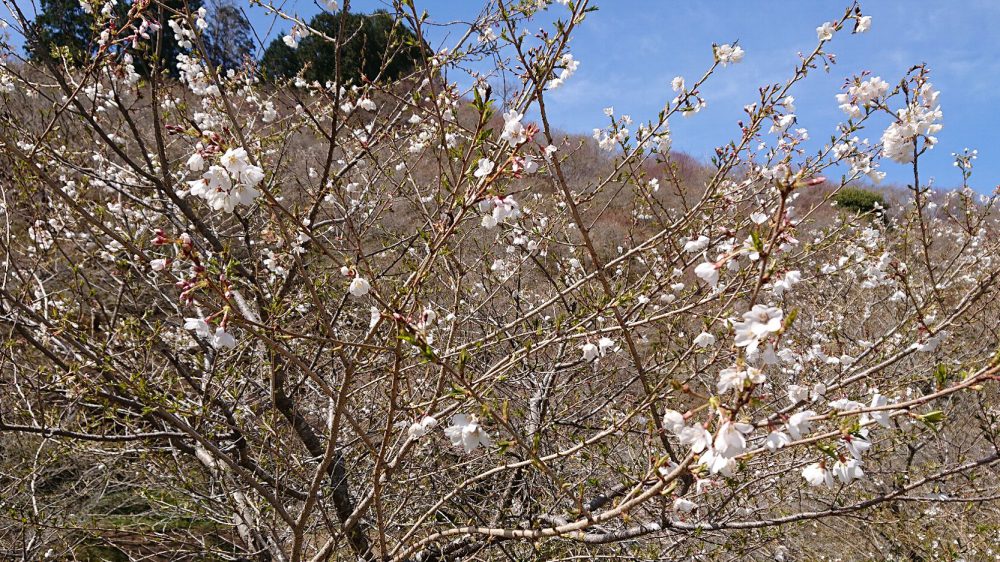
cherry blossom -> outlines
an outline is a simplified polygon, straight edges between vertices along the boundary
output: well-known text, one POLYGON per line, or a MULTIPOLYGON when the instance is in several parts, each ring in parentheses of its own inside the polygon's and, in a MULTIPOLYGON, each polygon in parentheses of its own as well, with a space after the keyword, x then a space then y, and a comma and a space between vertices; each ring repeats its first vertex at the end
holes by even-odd
MULTIPOLYGON (((925 64, 871 65, 893 75, 844 66, 835 49, 872 25, 856 2, 814 20, 788 72, 754 85, 708 160, 684 154, 692 128, 670 125, 713 104, 729 67, 746 57, 740 45, 702 45, 699 68, 666 83, 651 74, 655 100, 622 114, 627 99, 599 103, 592 136, 558 131, 582 88, 561 92, 580 64, 568 50, 593 53, 581 31, 607 23, 586 1, 507 1, 441 21, 418 3, 378 15, 404 36, 375 54, 376 67, 322 79, 323 50, 353 36, 314 29, 281 6, 258 6, 276 25, 275 47, 320 57, 289 77, 277 76, 263 64, 221 65, 207 49, 215 31, 207 9, 178 7, 158 16, 138 3, 126 14, 113 2, 82 4, 95 20, 82 65, 56 49, 50 62, 0 51, 0 147, 9 172, 0 210, 8 218, 3 260, 8 274, 0 299, 7 325, 3 432, 25 446, 0 466, 14 511, 47 523, 47 534, 30 534, 34 551, 74 544, 73 523, 105 516, 91 509, 105 489, 171 491, 178 501, 156 503, 163 518, 232 522, 219 555, 231 558, 424 560, 445 555, 525 558, 541 552, 600 558, 656 552, 672 558, 730 556, 733 543, 764 558, 836 556, 848 541, 825 522, 909 497, 948 516, 922 515, 928 544, 984 514, 966 506, 995 492, 993 434, 998 284, 997 196, 969 150, 953 153, 954 175, 925 170, 943 123, 942 101, 925 64), (842 122, 806 121, 805 109, 826 103, 842 122), (389 62, 416 44, 421 57, 400 75, 389 62), (148 66, 161 30, 177 44, 148 66), (70 475, 66 486, 29 486, 45 474, 70 475), (63 517, 66 489, 80 496, 71 522, 63 517), (108 470, 78 470, 89 459, 114 460, 108 470), (828 70, 835 85, 817 94, 815 76, 828 70)), ((31 22, 0 23, 0 42, 33 45, 31 22)), ((319 21, 354 20, 337 1, 323 0, 319 21)), ((169 532, 144 528, 149 544, 174 544, 169 532)), ((891 540, 869 533, 865 546, 876 553, 891 540)), ((190 544, 216 548, 195 528, 190 544)))
POLYGON ((734 457, 746 450, 746 440, 743 434, 748 433, 753 429, 750 425, 725 420, 717 431, 713 441, 713 449, 718 454, 730 458, 734 457))
POLYGON ((701 332, 692 342, 699 347, 704 348, 712 345, 716 342, 716 338, 712 334, 705 332, 701 332))
POLYGON ((701 262, 695 269, 695 274, 707 284, 713 288, 717 285, 719 278, 719 271, 715 264, 708 262, 701 262))
POLYGON ((710 238, 704 235, 700 235, 697 239, 686 242, 683 248, 685 252, 697 253, 707 248, 710 242, 710 238))
POLYGON ((615 346, 614 341, 607 337, 603 337, 599 339, 597 344, 588 342, 581 346, 584 361, 592 361, 604 356, 615 346))
POLYGON ((678 434, 678 438, 681 443, 690 447, 694 453, 699 453, 709 448, 712 442, 712 435, 703 427, 699 425, 684 427, 678 434))
POLYGON ((843 484, 849 484, 855 480, 862 479, 864 476, 860 461, 855 459, 850 459, 847 461, 837 461, 832 468, 832 472, 843 484))
POLYGON ((843 439, 845 446, 854 458, 859 461, 862 459, 862 455, 872 446, 871 442, 859 436, 846 435, 843 439))
POLYGON ((835 31, 836 31, 836 22, 827 22, 816 28, 817 36, 820 41, 828 41, 832 39, 835 31))
POLYGON ((453 446, 461 446, 466 453, 470 453, 480 446, 487 448, 491 445, 491 438, 485 430, 479 423, 478 418, 474 415, 456 414, 451 419, 451 425, 444 430, 446 435, 451 441, 453 446))
POLYGON ((437 426, 438 422, 437 419, 432 416, 426 416, 421 419, 413 423, 408 427, 407 432, 408 437, 415 440, 420 438, 427 434, 432 429, 437 426))
POLYGON ((776 296, 780 297, 792 289, 793 286, 801 281, 801 272, 797 270, 787 272, 780 280, 774 282, 772 290, 776 296))
POLYGON ((297 49, 301 40, 302 39, 309 36, 310 32, 308 28, 300 23, 296 23, 292 28, 289 34, 283 37, 283 42, 290 48, 297 49))
POLYGON ((810 486, 820 486, 824 484, 831 489, 834 485, 833 474, 820 463, 812 463, 802 470, 802 475, 810 486))
POLYGON ((801 439, 808 434, 811 428, 811 423, 809 418, 815 416, 817 412, 810 410, 806 410, 796 413, 790 416, 786 424, 786 429, 793 439, 797 440, 801 439))
POLYGON ((562 86, 575 72, 578 68, 580 63, 569 53, 565 53, 559 60, 559 64, 562 68, 559 72, 558 76, 549 81, 546 85, 547 90, 554 90, 562 86))
POLYGON ((211 337, 214 333, 209 323, 203 318, 185 318, 184 329, 195 331, 197 335, 206 338, 211 337))
POLYGON ((743 390, 747 384, 762 384, 765 380, 764 373, 758 368, 747 366, 734 366, 722 370, 719 375, 719 380, 716 388, 721 395, 731 390, 743 390))
POLYGON ((364 277, 357 276, 352 279, 348 289, 351 295, 359 298, 367 295, 370 289, 370 284, 364 277))
POLYGON ((858 18, 854 31, 856 33, 865 33, 870 29, 872 20, 872 16, 863 16, 858 18))
POLYGON ((513 111, 502 114, 505 122, 503 131, 499 137, 514 146, 522 144, 527 141, 527 132, 521 121, 523 114, 513 111))
POLYGON ((477 167, 473 175, 477 178, 482 178, 487 176, 493 172, 495 165, 491 160, 484 158, 478 160, 477 167))
POLYGON ((934 90, 931 83, 925 82, 920 87, 909 105, 899 110, 897 120, 889 125, 883 133, 881 139, 885 156, 899 163, 909 163, 913 161, 919 138, 923 140, 925 148, 932 148, 937 142, 935 135, 944 127, 940 122, 943 118, 943 113, 937 102, 939 92, 934 90))
POLYGON ((724 44, 716 47, 715 56, 721 65, 724 66, 741 62, 745 54, 744 50, 739 46, 733 46, 729 44, 724 44))
POLYGON ((233 336, 220 326, 216 328, 215 332, 211 335, 211 345, 217 349, 228 348, 235 348, 236 342, 233 336))
POLYGON ((711 448, 701 455, 698 461, 700 465, 706 466, 711 474, 721 474, 728 477, 732 477, 737 463, 735 458, 724 456, 711 448))
MULTIPOLYGON (((890 412, 883 410, 865 412, 861 418, 862 423, 866 423, 869 419, 873 420, 880 425, 887 428, 890 426, 890 412)), ((871 408, 884 408, 888 403, 888 399, 877 391, 873 395, 870 405, 871 408)))
POLYGON ((684 416, 679 412, 675 410, 666 410, 663 415, 663 424, 666 429, 676 434, 683 430, 685 426, 684 416))
POLYGON ((751 310, 743 314, 742 321, 734 322, 735 336, 735 345, 741 347, 747 347, 748 352, 756 350, 761 339, 781 330, 783 326, 783 311, 776 307, 757 304, 751 310))
POLYGON ((202 171, 205 165, 205 161, 202 155, 196 152, 190 156, 186 163, 188 169, 195 172, 202 171))
POLYGON ((791 437, 786 433, 778 431, 774 431, 769 433, 765 441, 765 446, 768 450, 773 451, 790 444, 792 441, 791 437))
POLYGON ((684 498, 676 498, 673 504, 673 510, 682 513, 689 513, 698 508, 698 504, 684 498))

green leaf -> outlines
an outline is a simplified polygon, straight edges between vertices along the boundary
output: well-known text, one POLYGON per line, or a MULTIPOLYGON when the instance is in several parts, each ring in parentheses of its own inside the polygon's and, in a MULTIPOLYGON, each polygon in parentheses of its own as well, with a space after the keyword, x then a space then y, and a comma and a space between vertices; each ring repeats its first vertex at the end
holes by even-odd
POLYGON ((933 431, 937 432, 946 416, 942 410, 935 410, 921 415, 917 415, 916 419, 933 431))
POLYGON ((799 310, 798 308, 793 308, 785 318, 784 322, 783 331, 788 330, 792 325, 796 319, 798 314, 799 310))
POLYGON ((945 385, 948 377, 948 371, 944 364, 938 364, 934 372, 934 377, 936 384, 938 390, 943 389, 945 385))
POLYGON ((822 452, 831 458, 836 461, 839 460, 839 455, 835 447, 827 443, 819 443, 815 446, 822 452))

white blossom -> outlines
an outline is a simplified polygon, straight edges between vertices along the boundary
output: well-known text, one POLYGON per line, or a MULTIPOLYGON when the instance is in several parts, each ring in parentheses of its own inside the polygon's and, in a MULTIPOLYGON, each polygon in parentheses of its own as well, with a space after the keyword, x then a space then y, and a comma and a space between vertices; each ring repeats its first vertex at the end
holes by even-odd
POLYGON ((910 163, 914 159, 918 139, 924 139, 924 147, 931 148, 938 142, 934 135, 942 129, 941 121, 943 114, 937 102, 939 92, 935 91, 929 82, 925 82, 920 88, 907 107, 900 109, 897 113, 898 119, 887 127, 882 136, 883 155, 899 163, 910 163))
POLYGON ((415 440, 420 438, 425 435, 438 424, 437 419, 432 416, 425 416, 420 420, 411 424, 407 431, 408 437, 415 440))
POLYGON ((701 262, 695 269, 695 274, 707 284, 713 287, 717 285, 719 278, 719 272, 715 264, 708 262, 701 262))
POLYGON ((743 314, 742 321, 734 322, 735 334, 735 345, 739 347, 747 347, 749 353, 756 350, 760 340, 781 330, 783 325, 783 311, 776 307, 757 304, 751 310, 743 314))
POLYGON ((773 284, 772 290, 776 296, 780 297, 786 292, 791 290, 793 286, 801 281, 801 272, 797 270, 789 271, 779 280, 773 284))
POLYGON ((825 484, 832 489, 834 482, 832 473, 819 463, 813 463, 804 468, 802 472, 802 475, 811 486, 819 486, 825 484))
POLYGON ((700 453, 710 447, 712 440, 711 434, 701 425, 687 426, 678 433, 678 438, 681 444, 691 447, 692 451, 696 453, 700 453))
POLYGON ((749 366, 734 366, 722 370, 719 375, 719 379, 717 387, 719 393, 723 394, 731 390, 741 391, 746 387, 747 383, 760 384, 766 380, 763 371, 757 368, 749 366))
POLYGON ((203 171, 205 163, 203 156, 199 153, 196 152, 189 157, 186 163, 188 169, 194 172, 203 171))
POLYGON ((713 449, 719 454, 729 458, 734 457, 742 453, 746 450, 746 440, 743 433, 749 433, 753 428, 751 425, 729 421, 725 421, 718 429, 712 444, 713 449))
POLYGON ((217 327, 215 331, 212 335, 211 343, 213 347, 217 349, 228 348, 234 348, 236 344, 234 337, 221 327, 217 327))
POLYGON ((829 402, 829 406, 834 409, 839 410, 857 410, 863 408, 863 405, 861 403, 845 398, 834 400, 829 402))
POLYGON ((745 54, 744 50, 739 46, 733 46, 729 44, 724 44, 717 47, 715 51, 716 60, 723 66, 727 66, 729 64, 733 64, 741 62, 745 54))
POLYGON ((808 418, 815 416, 817 412, 810 410, 806 410, 796 413, 790 416, 786 424, 786 428, 788 432, 795 440, 799 440, 809 433, 811 426, 811 422, 808 418))
POLYGON ((479 422, 475 415, 456 414, 451 419, 451 425, 444 430, 446 435, 451 441, 453 446, 461 446, 467 454, 480 446, 487 448, 491 445, 491 438, 479 422))
POLYGON ((368 294, 370 288, 370 284, 364 277, 356 276, 351 282, 348 291, 355 297, 362 297, 368 294))
POLYGON ((845 462, 841 461, 837 461, 834 465, 832 469, 833 474, 844 484, 849 484, 854 480, 862 479, 864 476, 860 461, 855 459, 850 459, 845 462))
POLYGON ((546 85, 546 89, 553 90, 563 85, 575 72, 579 66, 579 61, 575 60, 572 54, 566 53, 560 57, 558 63, 562 68, 557 77, 550 80, 546 85))
POLYGON ((862 455, 869 449, 871 448, 871 442, 859 436, 848 435, 844 439, 845 446, 852 456, 859 461, 862 459, 862 455))
POLYGON ((711 474, 721 474, 728 477, 732 476, 737 463, 736 459, 722 455, 716 451, 710 449, 700 456, 698 463, 707 467, 711 474))
POLYGON ((836 22, 827 22, 816 28, 817 36, 820 41, 828 41, 833 38, 834 33, 836 30, 836 22))
POLYGON ((503 131, 500 136, 501 139, 507 141, 510 145, 515 146, 519 145, 527 141, 527 132, 521 121, 524 115, 513 110, 502 114, 505 122, 503 131))
POLYGON ((715 336, 707 332, 701 332, 698 336, 694 338, 693 343, 699 347, 704 348, 710 346, 714 344, 716 340, 715 336))
POLYGON ((696 253, 701 251, 708 247, 710 240, 709 236, 700 235, 697 239, 686 242, 683 248, 685 252, 696 253))
POLYGON ((197 335, 206 338, 213 336, 213 331, 209 323, 204 318, 185 318, 184 329, 195 331, 197 335))
POLYGON ((863 16, 858 19, 854 31, 856 33, 865 33, 870 29, 872 20, 872 16, 863 16))
POLYGON ((774 451, 791 443, 793 441, 788 434, 778 431, 772 431, 765 440, 765 446, 769 451, 774 451))
MULTIPOLYGON (((866 422, 869 419, 873 420, 880 425, 887 428, 890 426, 890 412, 885 410, 879 410, 862 414, 861 419, 862 423, 866 422)), ((888 399, 877 391, 876 391, 872 398, 870 406, 872 408, 880 408, 885 407, 888 403, 888 399)))
POLYGON ((663 418, 663 424, 665 428, 675 434, 680 433, 685 427, 684 415, 675 410, 670 409, 665 411, 663 418))
POLYGON ((682 513, 689 513, 695 510, 699 505, 691 501, 684 498, 676 498, 673 504, 673 510, 682 513))
POLYGON ((473 174, 477 178, 482 178, 492 173, 496 165, 489 159, 484 158, 478 160, 477 167, 473 174))

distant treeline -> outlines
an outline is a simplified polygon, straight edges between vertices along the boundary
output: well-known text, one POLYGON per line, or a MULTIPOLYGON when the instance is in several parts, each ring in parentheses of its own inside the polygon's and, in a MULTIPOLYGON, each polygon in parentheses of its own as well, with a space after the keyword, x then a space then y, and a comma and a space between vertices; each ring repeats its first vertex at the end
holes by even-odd
MULTIPOLYGON (((119 43, 114 49, 127 49, 139 74, 147 75, 154 69, 177 76, 177 55, 184 52, 166 21, 187 9, 194 13, 204 9, 206 26, 193 46, 212 66, 231 69, 254 63, 265 79, 274 80, 290 78, 300 74, 309 81, 394 80, 411 71, 428 51, 426 46, 401 19, 381 10, 370 14, 337 12, 316 14, 308 23, 310 30, 292 45, 281 33, 265 48, 258 44, 245 13, 230 0, 213 0, 206 6, 202 0, 162 0, 147 13, 143 32, 150 36, 125 47, 119 43), (263 54, 258 60, 256 55, 261 49, 263 54)), ((74 0, 40 0, 40 10, 28 32, 26 47, 29 58, 36 61, 63 60, 74 66, 83 67, 101 50, 97 39, 104 28, 119 29, 129 20, 130 3, 115 4, 111 13, 103 3, 74 0)))

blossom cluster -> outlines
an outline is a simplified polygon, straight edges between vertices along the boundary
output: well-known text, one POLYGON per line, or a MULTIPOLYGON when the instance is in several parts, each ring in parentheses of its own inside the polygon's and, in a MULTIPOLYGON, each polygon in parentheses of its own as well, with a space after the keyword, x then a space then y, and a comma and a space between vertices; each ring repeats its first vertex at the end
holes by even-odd
POLYGON ((214 209, 232 213, 238 205, 250 206, 261 193, 255 188, 264 178, 263 168, 250 163, 247 151, 241 147, 227 150, 218 160, 219 164, 209 166, 205 171, 205 160, 201 154, 195 153, 187 161, 188 168, 193 172, 204 172, 201 179, 188 181, 190 194, 204 199, 214 209))

